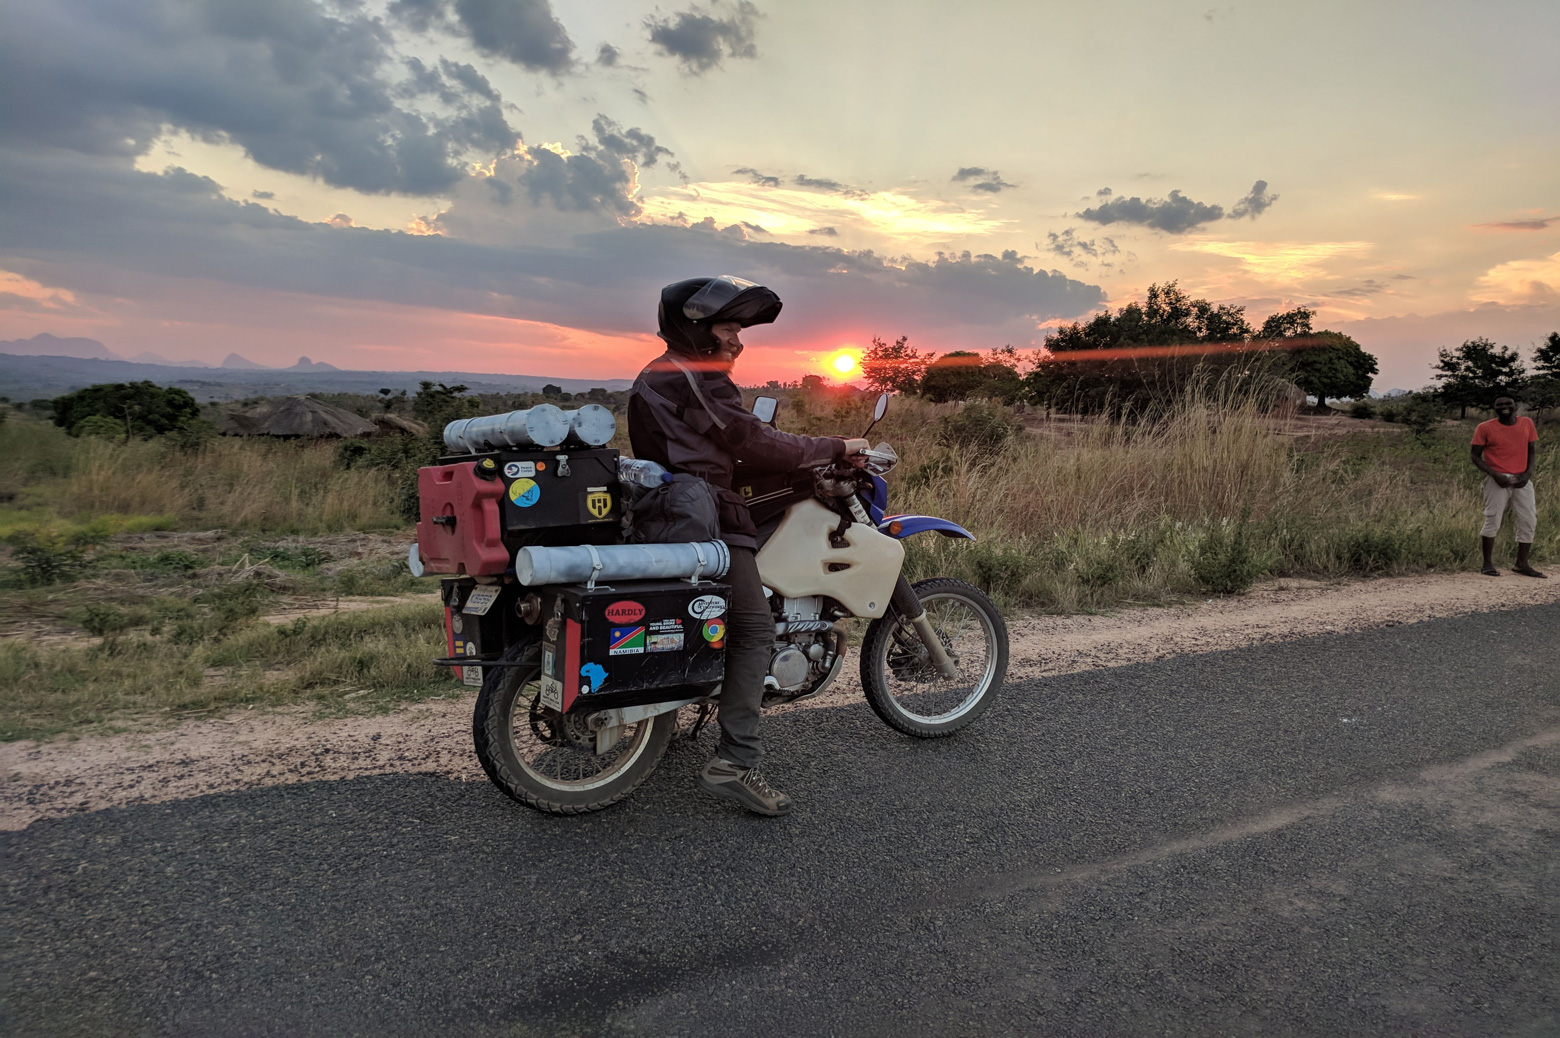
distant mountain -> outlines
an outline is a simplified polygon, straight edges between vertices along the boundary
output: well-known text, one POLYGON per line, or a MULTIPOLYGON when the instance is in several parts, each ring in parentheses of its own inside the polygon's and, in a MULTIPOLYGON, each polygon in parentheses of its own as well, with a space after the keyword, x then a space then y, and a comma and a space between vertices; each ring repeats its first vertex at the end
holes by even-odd
POLYGON ((630 389, 632 379, 588 379, 518 374, 514 375, 452 371, 343 371, 312 361, 308 369, 182 367, 97 359, 0 353, 0 394, 18 400, 52 397, 94 384, 148 380, 160 385, 183 388, 201 402, 233 400, 259 396, 283 396, 313 393, 356 393, 375 395, 381 387, 416 393, 421 381, 463 384, 473 393, 498 393, 539 392, 545 384, 557 384, 564 392, 579 393, 598 386, 611 391, 630 389))
POLYGON ((137 363, 186 368, 211 368, 210 364, 204 361, 192 360, 173 361, 158 354, 147 351, 136 355, 130 358, 131 363, 137 363))
POLYGON ((314 371, 321 372, 342 370, 325 362, 313 362, 306 356, 300 356, 298 362, 291 367, 281 370, 294 371, 314 371))
POLYGON ((28 339, 0 341, 0 353, 19 355, 69 357, 85 359, 116 360, 121 359, 97 340, 86 338, 61 338, 45 332, 28 339))
POLYGON ((220 364, 220 368, 234 370, 273 370, 249 360, 235 353, 230 353, 220 364))

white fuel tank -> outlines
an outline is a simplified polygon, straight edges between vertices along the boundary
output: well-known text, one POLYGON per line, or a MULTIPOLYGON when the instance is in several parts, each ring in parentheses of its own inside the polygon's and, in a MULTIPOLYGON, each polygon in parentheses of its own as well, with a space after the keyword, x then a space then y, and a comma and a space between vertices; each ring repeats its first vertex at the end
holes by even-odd
POLYGON ((822 595, 835 599, 856 616, 875 618, 885 613, 903 563, 904 551, 899 541, 861 523, 851 523, 843 534, 848 546, 836 549, 830 545, 830 534, 839 526, 839 517, 816 500, 806 500, 791 507, 773 535, 755 557, 762 583, 788 598, 822 595))

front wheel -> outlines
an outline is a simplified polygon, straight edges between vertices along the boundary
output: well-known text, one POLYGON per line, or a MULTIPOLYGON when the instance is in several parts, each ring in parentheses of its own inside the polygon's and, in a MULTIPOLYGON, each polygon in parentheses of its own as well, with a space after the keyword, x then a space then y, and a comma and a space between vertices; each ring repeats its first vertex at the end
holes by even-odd
POLYGON ((596 738, 581 714, 561 715, 540 705, 539 645, 533 643, 514 646, 503 658, 518 665, 489 669, 474 710, 473 731, 477 756, 490 780, 509 797, 538 811, 562 815, 599 811, 626 797, 653 772, 678 726, 676 710, 623 726, 618 741, 603 754, 596 753, 596 738))
POLYGON ((955 665, 956 675, 949 679, 938 672, 910 619, 893 607, 869 626, 862 645, 861 678, 869 705, 884 722, 903 733, 923 738, 943 738, 965 727, 987 710, 1004 679, 1008 658, 1008 636, 1004 620, 989 598, 972 584, 949 578, 935 578, 912 585, 932 626, 955 665))

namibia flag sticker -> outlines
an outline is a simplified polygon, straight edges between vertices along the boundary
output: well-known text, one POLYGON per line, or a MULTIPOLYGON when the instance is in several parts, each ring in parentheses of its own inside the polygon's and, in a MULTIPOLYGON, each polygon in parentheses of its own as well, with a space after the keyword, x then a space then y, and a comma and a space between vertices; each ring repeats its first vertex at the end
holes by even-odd
POLYGON ((635 626, 633 627, 615 627, 610 629, 609 644, 609 656, 646 653, 646 626, 635 626))

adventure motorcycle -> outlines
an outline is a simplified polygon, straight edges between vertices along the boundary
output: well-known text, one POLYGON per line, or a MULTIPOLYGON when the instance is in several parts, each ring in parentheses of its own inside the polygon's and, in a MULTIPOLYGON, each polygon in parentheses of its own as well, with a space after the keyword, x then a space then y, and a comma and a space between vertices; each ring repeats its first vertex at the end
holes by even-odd
MULTIPOLYGON (((468 421, 489 424, 445 441, 477 454, 420 470, 421 512, 412 570, 469 574, 442 581, 450 655, 441 661, 481 688, 472 725, 477 754, 488 777, 511 798, 538 810, 564 815, 599 810, 626 796, 651 774, 679 726, 679 709, 697 707, 696 733, 719 703, 729 588, 718 581, 724 544, 622 545, 618 527, 624 489, 613 480, 617 451, 595 449, 612 438, 599 416, 557 412, 571 427, 563 434, 532 410, 468 421)), ((776 625, 764 700, 766 707, 819 695, 839 676, 848 654, 842 620, 870 618, 860 650, 860 678, 869 705, 890 727, 919 738, 948 737, 984 713, 1005 677, 1009 641, 1003 617, 983 592, 962 581, 940 577, 911 584, 902 574, 903 539, 926 531, 973 540, 972 534, 946 519, 887 513, 887 475, 899 458, 886 442, 867 452, 865 468, 844 463, 779 477, 734 479, 761 532, 757 562, 776 625)), ((752 408, 759 419, 772 424, 777 403, 761 396, 752 408)), ((884 417, 887 395, 878 399, 872 425, 884 417)))

